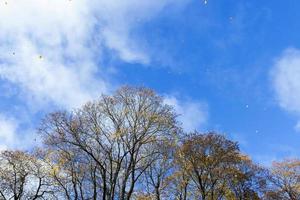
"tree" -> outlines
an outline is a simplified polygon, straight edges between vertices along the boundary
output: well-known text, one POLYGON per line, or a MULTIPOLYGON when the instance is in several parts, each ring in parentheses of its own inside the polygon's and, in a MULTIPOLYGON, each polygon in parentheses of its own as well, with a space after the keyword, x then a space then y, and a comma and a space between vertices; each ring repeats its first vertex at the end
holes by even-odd
POLYGON ((252 161, 248 156, 240 154, 240 159, 238 163, 231 169, 231 176, 227 180, 228 189, 226 193, 226 199, 247 200, 256 200, 261 199, 262 194, 266 187, 266 180, 267 170, 259 166, 252 162, 252 161))
POLYGON ((54 112, 46 116, 41 125, 39 131, 44 140, 43 150, 38 150, 33 153, 29 153, 21 151, 4 151, 0 153, 0 199, 30 200, 39 199, 96 200, 100 199, 105 200, 166 200, 170 199, 183 200, 256 200, 260 199, 273 200, 283 199, 294 200, 300 199, 300 160, 286 160, 282 162, 275 162, 270 170, 266 170, 252 162, 250 158, 240 152, 238 144, 217 133, 213 132, 202 134, 196 132, 189 134, 183 133, 176 120, 176 114, 170 106, 164 104, 162 98, 149 89, 141 88, 123 87, 111 96, 101 96, 99 100, 87 103, 79 109, 70 112, 66 111, 54 112))
POLYGON ((171 199, 182 200, 192 199, 198 196, 196 195, 198 194, 193 193, 195 190, 190 183, 190 178, 186 170, 181 166, 177 166, 175 161, 174 171, 171 174, 169 178, 171 184, 170 185, 168 193, 173 194, 169 196, 173 198, 171 199))
POLYGON ((153 162, 145 172, 141 181, 142 188, 142 192, 148 193, 143 195, 149 197, 157 200, 168 199, 172 199, 172 195, 170 191, 170 184, 174 181, 172 175, 174 168, 174 163, 173 156, 175 148, 175 141, 162 141, 164 142, 159 142, 155 144, 152 148, 158 149, 159 153, 156 158, 153 162))
POLYGON ((69 151, 59 150, 48 150, 45 154, 44 159, 51 170, 50 177, 54 187, 53 188, 54 193, 61 198, 70 200, 73 199, 96 199, 99 188, 97 180, 96 167, 95 163, 87 157, 81 157, 85 155, 80 153, 73 149, 69 149, 69 151))
POLYGON ((195 191, 191 193, 197 198, 203 200, 208 199, 220 199, 225 196, 228 178, 232 177, 232 170, 239 161, 240 160, 239 153, 239 149, 236 143, 226 139, 224 136, 215 133, 201 134, 197 132, 185 137, 182 142, 178 150, 176 159, 179 166, 180 166, 180 170, 184 171, 190 178, 190 187, 194 187, 195 191))
POLYGON ((279 199, 296 200, 300 199, 300 160, 296 159, 287 159, 281 162, 274 162, 270 170, 269 180, 270 186, 269 190, 267 191, 265 195, 266 199, 279 199))
POLYGON ((0 155, 0 199, 7 200, 11 199, 18 200, 24 199, 31 200, 46 198, 47 199, 54 199, 55 197, 53 192, 51 183, 49 177, 49 171, 45 165, 43 161, 39 160, 34 156, 24 152, 20 151, 3 151, 0 155))
POLYGON ((44 142, 52 152, 68 152, 81 159, 76 159, 76 163, 87 164, 82 158, 88 158, 94 165, 93 171, 97 184, 97 189, 93 197, 95 199, 125 199, 129 200, 134 192, 136 184, 140 178, 153 163, 157 158, 160 153, 158 148, 150 148, 157 143, 169 140, 177 134, 178 129, 175 114, 170 106, 164 104, 161 97, 157 96, 151 89, 124 87, 111 96, 103 96, 97 101, 88 103, 78 110, 71 112, 58 112, 50 114, 45 118, 39 131, 44 138, 44 142))

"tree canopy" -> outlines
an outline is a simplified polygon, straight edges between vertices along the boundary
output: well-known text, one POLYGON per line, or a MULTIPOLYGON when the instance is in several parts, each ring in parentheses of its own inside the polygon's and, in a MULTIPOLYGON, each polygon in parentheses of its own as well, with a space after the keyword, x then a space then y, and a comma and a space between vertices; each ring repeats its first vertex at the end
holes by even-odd
POLYGON ((182 200, 198 199, 203 200, 241 200, 274 199, 300 200, 300 161, 296 159, 279 162, 275 162, 271 168, 264 168, 253 162, 250 157, 241 152, 237 143, 228 139, 225 135, 213 131, 204 133, 199 132, 185 133, 177 119, 177 114, 171 106, 165 104, 163 98, 148 88, 122 87, 111 96, 103 95, 97 100, 87 103, 80 108, 72 111, 59 111, 48 114, 43 120, 38 131, 43 140, 42 150, 37 148, 31 152, 9 150, 0 152, 0 199, 7 200, 12 199, 19 200, 50 199, 85 200, 89 199, 116 200, 163 200, 167 199, 182 200))

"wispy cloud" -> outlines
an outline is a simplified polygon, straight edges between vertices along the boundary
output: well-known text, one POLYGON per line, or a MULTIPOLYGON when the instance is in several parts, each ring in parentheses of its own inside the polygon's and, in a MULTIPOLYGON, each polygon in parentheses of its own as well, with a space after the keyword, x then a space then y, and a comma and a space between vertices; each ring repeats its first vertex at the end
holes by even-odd
POLYGON ((269 144, 265 146, 265 150, 266 152, 258 154, 256 153, 252 154, 254 161, 266 167, 270 167, 274 161, 279 161, 283 159, 284 158, 293 159, 298 157, 299 153, 299 152, 298 148, 295 148, 291 146, 283 144, 269 144))
POLYGON ((131 35, 135 27, 153 18, 168 5, 179 4, 186 1, 157 0, 149 1, 131 0, 127 1, 115 0, 86 1, 80 0, 76 1, 46 0, 37 1, 33 0, 10 0, 0 4, 0 51, 0 77, 13 83, 25 93, 37 100, 50 101, 62 106, 76 106, 100 93, 106 91, 110 83, 104 80, 104 66, 99 66, 104 48, 113 50, 119 58, 126 62, 150 63, 150 59, 145 49, 142 49, 137 37, 131 35))
POLYGON ((50 1, 44 0, 40 1, 28 0, 14 1, 10 0, 5 4, 0 5, 0 18, 3 19, 0 23, 0 77, 15 84, 20 89, 22 93, 34 100, 54 103, 60 106, 75 106, 92 97, 96 91, 105 91, 105 85, 101 79, 96 79, 94 73, 97 69, 93 60, 93 49, 88 46, 89 40, 94 38, 90 35, 95 25, 95 20, 89 13, 89 6, 83 1, 64 1, 56 0, 50 1), (90 87, 94 85, 98 85, 95 87, 90 87))
MULTIPOLYGON (((48 111, 50 106, 56 106, 67 109, 79 106, 86 101, 98 97, 101 93, 105 93, 113 88, 112 84, 106 73, 106 69, 103 63, 105 53, 109 52, 124 62, 147 64, 151 63, 151 57, 141 43, 143 38, 133 33, 137 27, 148 21, 153 19, 166 8, 176 7, 184 4, 189 0, 130 0, 126 1, 120 0, 93 0, 89 1, 81 0, 8 0, 0 2, 0 84, 9 84, 9 88, 2 86, 0 88, 7 91, 1 91, 1 94, 5 94, 5 99, 13 91, 17 91, 23 109, 30 109, 39 110, 43 112, 48 111)), ((0 116, 1 139, 0 143, 10 147, 10 141, 15 142, 16 133, 21 129, 17 113, 14 118, 0 116)), ((27 134, 28 130, 21 132, 27 134)), ((29 116, 33 119, 37 116, 29 116)))

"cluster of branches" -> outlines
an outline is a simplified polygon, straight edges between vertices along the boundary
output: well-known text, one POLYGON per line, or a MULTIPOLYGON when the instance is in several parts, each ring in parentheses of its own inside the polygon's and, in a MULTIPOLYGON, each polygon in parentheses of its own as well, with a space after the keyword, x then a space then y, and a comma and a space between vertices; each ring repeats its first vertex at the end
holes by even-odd
POLYGON ((23 199, 30 200, 37 199, 98 200, 127 200, 131 199, 142 200, 188 200, 192 199, 209 200, 246 200, 265 199, 276 200, 281 199, 300 200, 300 160, 288 160, 276 163, 269 169, 265 169, 253 163, 249 157, 241 153, 237 143, 230 140, 224 136, 213 132, 202 134, 196 131, 188 134, 183 132, 179 123, 176 119, 177 115, 171 106, 164 104, 163 99, 151 90, 144 88, 123 87, 111 96, 103 96, 97 101, 88 103, 80 109, 69 112, 57 112, 48 114, 40 125, 39 132, 44 141, 43 149, 38 149, 33 152, 13 151, 4 151, 0 153, 0 199, 6 200, 11 199, 23 199))

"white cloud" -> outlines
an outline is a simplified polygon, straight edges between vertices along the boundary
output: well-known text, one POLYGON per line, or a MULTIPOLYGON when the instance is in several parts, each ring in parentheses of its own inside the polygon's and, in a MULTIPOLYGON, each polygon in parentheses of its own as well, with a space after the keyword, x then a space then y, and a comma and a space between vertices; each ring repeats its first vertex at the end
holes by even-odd
MULTIPOLYGON (((281 56, 277 59, 273 68, 271 72, 273 85, 279 105, 284 109, 289 112, 293 113, 300 116, 300 100, 299 102, 300 96, 300 50, 292 48, 288 48, 290 49, 285 50, 281 56)), ((300 127, 299 122, 295 127, 296 131, 300 127)))
POLYGON ((208 117, 208 112, 207 105, 201 102, 191 101, 182 101, 177 98, 173 96, 166 96, 164 100, 165 103, 172 106, 179 115, 178 119, 182 124, 184 131, 191 132, 195 130, 198 130, 204 126, 207 121, 208 117))
POLYGON ((89 9, 84 1, 79 1, 43 0, 39 1, 31 0, 24 0, 14 1, 7 1, 7 6, 1 1, 0 10, 0 77, 17 85, 27 97, 40 102, 52 102, 60 106, 69 107, 76 106, 93 97, 95 91, 105 91, 105 85, 102 80, 97 80, 93 74, 96 70, 92 57, 92 52, 87 45, 92 29, 94 23, 93 18, 89 16, 89 9), (92 85, 98 85, 95 87, 89 87, 92 85))
POLYGON ((22 126, 19 120, 1 113, 0 114, 0 151, 2 150, 14 148, 17 149, 26 149, 31 148, 35 145, 39 145, 40 141, 37 138, 35 131, 30 128, 22 128, 22 126))
POLYGON ((0 150, 7 149, 5 148, 12 147, 10 146, 14 143, 16 136, 17 125, 16 122, 12 119, 8 118, 2 115, 0 115, 0 150))
POLYGON ((300 96, 300 51, 296 49, 289 49, 284 51, 283 55, 276 61, 275 66, 272 71, 274 87, 281 107, 289 111, 296 112, 300 113, 300 100, 299 102, 300 96))
POLYGON ((89 61, 77 63, 71 66, 52 57, 57 55, 49 55, 52 53, 44 54, 40 59, 40 54, 34 45, 28 41, 23 41, 19 43, 17 53, 20 55, 15 55, 16 59, 12 59, 9 64, 0 64, 0 76, 5 79, 19 86, 27 97, 42 103, 47 102, 53 102, 64 107, 72 107, 77 106, 94 97, 97 91, 105 91, 105 84, 100 80, 96 80, 92 73, 92 64, 87 62, 89 61), (85 65, 83 67, 79 66, 79 64, 85 65))
MULTIPOLYGON (((9 94, 14 95, 18 92, 20 97, 17 101, 24 108, 21 112, 30 111, 30 118, 34 119, 35 117, 31 109, 46 111, 48 106, 54 105, 65 108, 76 107, 84 102, 110 90, 112 86, 105 73, 105 67, 100 64, 103 58, 103 52, 107 50, 114 53, 113 57, 117 57, 126 62, 136 62, 144 64, 151 62, 151 59, 147 53, 147 49, 141 44, 142 39, 132 33, 145 22, 153 19, 165 8, 176 7, 184 4, 187 0, 89 0, 0 0, 0 84, 3 84, 0 98, 8 98, 9 94), (9 88, 3 86, 9 84, 9 88)), ((30 123, 21 121, 22 116, 18 116, 14 119, 0 115, 0 142, 1 148, 26 145, 31 143, 34 135, 30 129, 25 130, 19 122, 28 123, 25 127, 32 127, 30 123), (17 134, 20 128, 23 134, 17 134)), ((12 105, 11 110, 17 105, 12 105)))
POLYGON ((19 87, 24 94, 39 102, 51 102, 64 107, 74 107, 102 92, 106 92, 110 82, 104 79, 103 69, 98 64, 101 59, 103 48, 112 49, 123 61, 130 62, 149 63, 151 59, 147 54, 146 50, 142 48, 138 38, 132 36, 133 30, 142 23, 153 18, 167 6, 180 5, 187 0, 130 0, 126 1, 120 0, 93 0, 89 1, 81 0, 8 0, 0 2, 0 78, 7 80, 19 87))

